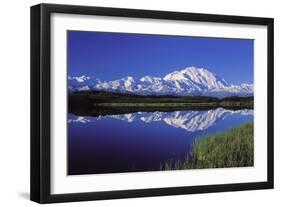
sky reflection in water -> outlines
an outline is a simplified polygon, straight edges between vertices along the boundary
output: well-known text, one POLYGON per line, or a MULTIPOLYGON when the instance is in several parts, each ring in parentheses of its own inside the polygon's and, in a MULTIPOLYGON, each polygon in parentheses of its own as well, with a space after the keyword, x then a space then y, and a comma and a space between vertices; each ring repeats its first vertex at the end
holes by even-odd
POLYGON ((238 110, 234 111, 221 108, 211 110, 199 111, 151 112, 143 112, 95 117, 88 117, 76 116, 72 114, 68 115, 68 175, 87 174, 129 172, 160 170, 160 163, 170 160, 184 159, 186 155, 190 150, 195 139, 207 134, 223 132, 234 127, 237 127, 253 120, 253 110, 238 110))

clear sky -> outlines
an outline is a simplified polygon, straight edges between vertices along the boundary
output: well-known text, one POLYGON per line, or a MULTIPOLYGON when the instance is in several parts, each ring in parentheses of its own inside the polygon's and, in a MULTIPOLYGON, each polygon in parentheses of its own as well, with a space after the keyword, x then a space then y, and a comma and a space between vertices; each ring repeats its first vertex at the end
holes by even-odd
POLYGON ((96 32, 68 31, 68 75, 73 76, 85 75, 107 81, 121 78, 127 76, 132 76, 136 78, 140 78, 147 75, 162 77, 171 72, 192 66, 205 68, 223 78, 228 82, 233 84, 248 83, 253 83, 253 49, 254 40, 234 39, 212 38, 204 38, 173 36, 117 33, 96 32))

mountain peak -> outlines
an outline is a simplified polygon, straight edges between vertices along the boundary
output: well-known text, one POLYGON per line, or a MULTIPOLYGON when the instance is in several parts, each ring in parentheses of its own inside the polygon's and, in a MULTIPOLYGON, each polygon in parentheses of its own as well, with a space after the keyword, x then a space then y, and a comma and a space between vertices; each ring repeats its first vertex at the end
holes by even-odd
POLYGON ((83 75, 81 76, 76 76, 72 77, 68 76, 68 80, 76 80, 78 82, 83 82, 90 79, 90 77, 88 76, 83 75))
POLYGON ((186 79, 184 75, 184 72, 182 71, 175 71, 171 73, 170 73, 165 76, 164 76, 163 80, 168 81, 182 80, 186 79))
POLYGON ((129 80, 133 80, 135 79, 131 76, 126 76, 125 78, 129 80))
POLYGON ((147 75, 147 76, 142 77, 140 80, 142 82, 152 82, 150 83, 154 82, 161 81, 161 78, 157 77, 155 77, 147 75))
POLYGON ((192 72, 196 73, 197 72, 201 69, 194 66, 190 66, 192 67, 188 67, 180 71, 180 72, 185 73, 189 71, 192 72))

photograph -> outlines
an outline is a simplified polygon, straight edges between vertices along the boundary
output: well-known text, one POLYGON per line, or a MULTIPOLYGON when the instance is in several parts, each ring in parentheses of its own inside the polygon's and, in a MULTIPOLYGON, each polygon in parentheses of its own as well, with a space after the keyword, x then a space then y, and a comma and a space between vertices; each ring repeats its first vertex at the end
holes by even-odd
POLYGON ((54 4, 40 4, 30 6, 30 166, 30 200, 39 203, 52 203, 164 196, 272 189, 274 186, 274 18, 248 15, 233 15, 229 12, 193 13, 188 11, 164 10, 152 10, 126 7, 54 4))
POLYGON ((254 161, 254 51, 254 40, 246 39, 203 37, 165 35, 159 34, 141 34, 67 30, 67 92, 68 96, 67 133, 67 174, 72 175, 180 170, 190 170, 237 167, 254 167, 254 161))

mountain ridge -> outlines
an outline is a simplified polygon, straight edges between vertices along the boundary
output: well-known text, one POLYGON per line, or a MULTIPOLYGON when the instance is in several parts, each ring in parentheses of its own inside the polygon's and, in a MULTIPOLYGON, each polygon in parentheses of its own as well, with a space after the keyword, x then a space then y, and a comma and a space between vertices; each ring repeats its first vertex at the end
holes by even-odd
POLYGON ((73 77, 68 76, 68 90, 71 92, 75 91, 92 90, 108 91, 113 92, 130 93, 144 95, 161 95, 165 94, 169 95, 186 96, 192 96, 196 95, 220 97, 233 96, 253 96, 253 84, 245 83, 238 85, 231 84, 222 78, 206 69, 193 67, 188 67, 182 70, 176 70, 162 77, 155 77, 148 75, 144 76, 140 79, 136 79, 130 75, 116 80, 108 81, 104 81, 97 79, 95 79, 85 75, 73 77))

